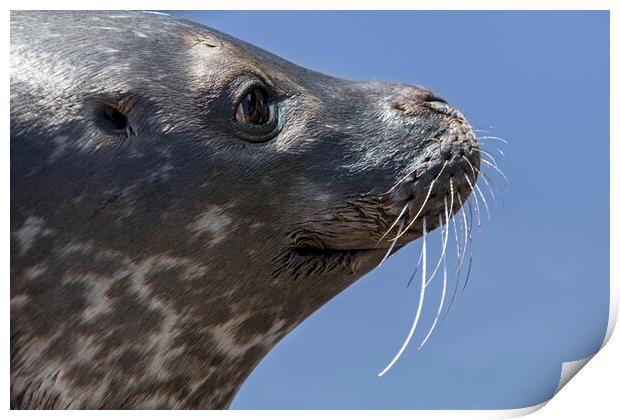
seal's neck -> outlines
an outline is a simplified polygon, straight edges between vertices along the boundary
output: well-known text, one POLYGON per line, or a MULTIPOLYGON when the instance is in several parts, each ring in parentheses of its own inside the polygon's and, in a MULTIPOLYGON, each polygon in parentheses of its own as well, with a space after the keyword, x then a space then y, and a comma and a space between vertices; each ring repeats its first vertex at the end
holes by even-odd
MULTIPOLYGON (((204 331, 186 332, 191 335, 195 335, 191 344, 185 345, 173 362, 183 365, 190 359, 194 358, 199 364, 193 372, 187 371, 187 366, 179 366, 173 372, 185 371, 191 379, 191 394, 181 402, 181 408, 200 408, 219 409, 228 408, 237 392, 245 380, 260 361, 271 349, 292 327, 288 325, 282 320, 275 319, 268 321, 266 317, 261 322, 257 316, 242 318, 235 318, 204 331)), ((178 405, 172 402, 172 406, 178 405)))

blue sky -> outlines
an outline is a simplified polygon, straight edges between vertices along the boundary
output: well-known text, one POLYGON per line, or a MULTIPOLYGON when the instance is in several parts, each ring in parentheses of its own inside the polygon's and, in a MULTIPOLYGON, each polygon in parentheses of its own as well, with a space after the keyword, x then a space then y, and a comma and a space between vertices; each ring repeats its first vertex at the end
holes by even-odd
MULTIPOLYGON (((425 85, 462 110, 473 126, 509 140, 501 167, 511 180, 508 189, 502 193, 504 205, 492 210, 492 220, 485 220, 476 241, 474 264, 468 287, 459 293, 446 319, 420 352, 417 337, 394 367, 382 379, 376 376, 393 357, 406 335, 417 306, 417 287, 405 288, 418 256, 420 243, 411 244, 324 306, 283 340, 257 367, 234 400, 231 408, 382 409, 515 408, 536 404, 550 397, 557 385, 562 362, 590 356, 601 345, 607 325, 609 294, 609 14, 603 12, 173 12, 252 43, 306 67, 343 78, 384 80, 425 85)), ((431 324, 439 295, 439 281, 431 287, 419 335, 431 324)), ((433 235, 433 251, 439 246, 437 235, 433 235)))

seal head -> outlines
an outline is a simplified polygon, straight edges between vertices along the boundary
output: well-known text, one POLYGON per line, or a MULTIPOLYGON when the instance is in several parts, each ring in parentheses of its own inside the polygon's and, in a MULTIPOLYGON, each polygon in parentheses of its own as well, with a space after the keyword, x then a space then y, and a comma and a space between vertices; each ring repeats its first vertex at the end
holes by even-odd
MULTIPOLYGON (((381 261, 396 234, 395 223, 402 227, 396 249, 420 236, 422 219, 430 230, 437 226, 450 193, 466 199, 470 191, 465 175, 475 182, 480 159, 475 137, 464 116, 430 91, 419 86, 377 82, 346 81, 304 69, 251 45, 200 25, 158 14, 129 12, 12 12, 11 17, 11 399, 13 408, 225 408, 256 364, 288 331, 381 261)), ((461 206, 454 200, 453 212, 461 206)))

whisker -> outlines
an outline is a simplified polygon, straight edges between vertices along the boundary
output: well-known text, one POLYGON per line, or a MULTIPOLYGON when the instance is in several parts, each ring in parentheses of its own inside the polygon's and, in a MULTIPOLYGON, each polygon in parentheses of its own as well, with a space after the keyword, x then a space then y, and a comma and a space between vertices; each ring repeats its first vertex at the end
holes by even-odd
POLYGON ((498 166, 498 164, 494 156, 493 156, 488 152, 482 149, 478 148, 472 148, 475 150, 482 154, 483 154, 489 158, 492 162, 494 164, 497 166, 498 166))
MULTIPOLYGON (((397 242, 398 241, 393 241, 387 251, 385 255, 381 261, 378 265, 379 266, 381 266, 386 259, 388 258, 397 242)), ((400 233, 404 224, 404 220, 401 220, 396 235, 398 236, 400 233)))
POLYGON ((508 141, 502 138, 494 136, 479 136, 481 137, 477 137, 477 140, 491 139, 500 141, 507 145, 509 144, 508 141))
POLYGON ((394 227, 398 222, 402 216, 409 206, 409 202, 407 202, 407 203, 403 208, 392 225, 389 228, 377 242, 377 243, 381 242, 394 227))
POLYGON ((419 210, 415 216, 409 224, 400 235, 391 240, 395 241, 398 240, 401 236, 407 232, 408 230, 415 222, 427 203, 432 191, 434 184, 440 176, 447 165, 447 161, 445 161, 440 171, 430 184, 428 192, 422 205, 419 210))
POLYGON ((502 175, 505 180, 508 184, 510 183, 507 176, 496 166, 487 160, 483 158, 482 157, 481 162, 486 164, 497 171, 500 175, 502 175))
MULTIPOLYGON (((478 227, 480 227, 480 210, 478 207, 478 198, 475 191, 474 186, 466 173, 465 175, 465 179, 469 185, 473 194, 474 198, 476 202, 476 208, 478 208, 478 227)), ((482 201, 487 210, 487 217, 491 218, 491 213, 489 213, 489 206, 487 205, 487 201, 482 194, 482 192, 478 186, 477 184, 475 188, 478 188, 478 193, 479 191, 482 198, 482 201)))
MULTIPOLYGON (((468 164, 472 171, 472 178, 475 178, 476 176, 476 169, 471 162, 466 156, 463 156, 463 158, 468 164)), ((479 169, 478 172, 480 172, 479 169)))
MULTIPOLYGON (((456 272, 460 272, 461 265, 467 248, 468 240, 467 235, 468 229, 468 224, 466 215, 464 209, 462 200, 459 192, 457 190, 457 196, 461 210, 462 221, 464 226, 463 245, 461 256, 462 257, 458 264, 456 272)), ((457 283, 458 281, 458 275, 457 277, 457 283)))
POLYGON ((417 168, 409 172, 405 175, 399 180, 387 191, 383 194, 388 194, 394 191, 398 185, 404 181, 411 175, 415 172, 416 172, 417 168))
POLYGON ((453 180, 451 176, 449 180, 450 190, 450 209, 449 214, 447 217, 447 222, 449 221, 453 214, 454 195, 453 180))
POLYGON ((465 289, 467 286, 471 271, 473 257, 471 254, 471 247, 470 249, 470 257, 468 263, 468 267, 465 282, 464 282, 462 290, 466 290, 465 289))
MULTIPOLYGON (((484 142, 479 142, 480 146, 486 146, 484 147, 489 146, 494 148, 492 150, 497 152, 502 156, 500 157, 505 158, 505 154, 503 150, 495 145, 488 145, 484 142)), ((492 151, 489 149, 487 149, 488 152, 492 151)), ((475 148, 473 149, 477 149, 479 148, 475 148)), ((478 149, 481 150, 481 149, 482 148, 478 149)))
POLYGON ((491 216, 487 202, 485 197, 482 191, 478 185, 476 184, 475 183, 475 187, 479 193, 481 197, 485 208, 487 213, 487 217, 490 221, 491 216))
POLYGON ((502 207, 504 206, 503 198, 502 197, 500 193, 500 190, 492 178, 491 178, 483 171, 479 172, 483 178, 487 181, 487 186, 491 192, 494 191, 498 193, 497 198, 502 207))
MULTIPOLYGON (((457 228, 456 216, 452 219, 454 208, 454 191, 453 180, 450 176, 450 210, 447 216, 446 228, 449 229, 449 224, 451 217, 453 223, 455 239, 455 243, 457 256, 457 264, 461 260, 460 251, 459 236, 457 228)), ((455 273, 456 275, 456 270, 455 273)))
POLYGON ((491 132, 490 130, 495 128, 495 127, 490 125, 485 127, 481 129, 474 129, 472 126, 472 131, 477 132, 491 132))
MULTIPOLYGON (((455 271, 455 285, 452 292, 451 296, 450 301, 442 319, 439 322, 439 327, 443 323, 453 304, 455 300, 456 294, 459 288, 459 283, 461 266, 464 260, 465 253, 467 249, 468 239, 468 233, 469 229, 468 227, 467 218, 459 192, 457 190, 457 198, 458 198, 461 210, 460 210, 464 227, 463 238, 463 249, 458 262, 457 267, 455 271)), ((457 233, 456 227, 456 222, 454 224, 455 230, 457 233)), ((459 235, 455 232, 455 236, 459 235)))
MULTIPOLYGON (((446 255, 446 246, 448 243, 448 234, 450 230, 446 223, 446 241, 443 240, 443 225, 441 222, 441 216, 439 216, 439 226, 441 234, 441 254, 438 261, 437 260, 437 265, 433 271, 426 284, 428 286, 435 276, 436 275, 442 260, 444 260, 446 255)), ((448 214, 448 203, 445 196, 444 199, 444 206, 446 213, 446 218, 448 214)))
MULTIPOLYGON (((471 227, 468 233, 469 239, 469 256, 468 267, 465 281, 463 286, 463 290, 465 290, 466 286, 467 286, 471 270, 473 258, 473 237, 471 227)), ((470 216, 471 218, 472 207, 470 203, 469 206, 470 216)))
POLYGON ((455 237, 455 241, 457 256, 457 265, 461 258, 460 255, 460 244, 459 234, 457 228, 457 224, 456 219, 457 221, 456 214, 455 216, 452 220, 453 224, 455 237))
POLYGON ((419 255, 419 256, 415 269, 410 278, 408 282, 406 287, 408 288, 416 275, 418 270, 419 269, 422 258, 422 251, 419 255))
MULTIPOLYGON (((437 310, 436 315, 430 328, 427 334, 420 345, 419 344, 418 351, 422 348, 430 337, 434 330, 436 326, 443 308, 444 303, 446 294, 447 286, 447 265, 445 257, 443 263, 443 276, 442 291, 439 305, 437 310)), ((449 230, 447 225, 446 230, 446 243, 447 241, 447 233, 449 230)))
POLYGON ((483 181, 487 187, 488 190, 492 196, 496 209, 497 207, 497 199, 493 191, 493 189, 489 183, 487 179, 488 177, 484 173, 479 171, 480 174, 483 180, 483 181))
MULTIPOLYGON (((455 235, 455 239, 457 254, 457 258, 454 271, 451 278, 455 278, 455 291, 458 287, 459 280, 460 274, 460 266, 462 263, 464 256, 464 250, 462 254, 460 246, 460 241, 459 236, 460 238, 459 230, 461 230, 456 227, 460 224, 457 223, 458 219, 456 216, 453 220, 453 224, 455 235)), ((465 237, 463 237, 463 241, 466 241, 465 237)), ((451 300, 454 300, 453 296, 451 300)), ((466 246, 464 244, 463 248, 466 246)))
MULTIPOLYGON (((493 191, 494 189, 498 191, 498 189, 494 182, 482 171, 481 170, 474 167, 466 156, 462 156, 467 162, 472 170, 472 171, 475 170, 482 178, 493 197, 494 200, 497 204, 497 199, 493 191)), ((502 205, 503 205, 503 201, 500 196, 499 198, 502 205)))
POLYGON ((426 278, 426 239, 427 235, 426 228, 426 217, 423 217, 422 223, 423 227, 422 260, 422 275, 418 305, 413 323, 411 328, 403 344, 398 352, 391 362, 386 366, 384 370, 377 375, 381 377, 394 365, 408 345, 414 333, 418 323, 422 309, 424 301, 426 278))
POLYGON ((466 180, 470 187, 471 191, 471 195, 474 197, 475 205, 477 220, 477 225, 480 229, 481 224, 480 217, 480 210, 479 208, 477 196, 474 188, 468 176, 466 174, 465 176, 466 180))

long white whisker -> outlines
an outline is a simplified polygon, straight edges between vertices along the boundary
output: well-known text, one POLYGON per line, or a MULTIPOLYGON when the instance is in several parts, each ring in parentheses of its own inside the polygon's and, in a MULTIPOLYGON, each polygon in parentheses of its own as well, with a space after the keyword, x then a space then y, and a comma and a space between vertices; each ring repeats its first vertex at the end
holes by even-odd
POLYGON ((479 171, 480 174, 483 180, 483 181, 487 187, 488 190, 492 196, 495 206, 496 209, 497 207, 497 199, 494 193, 492 188, 487 179, 487 175, 479 171))
POLYGON ((457 227, 457 219, 456 214, 455 216, 452 220, 454 229, 455 240, 457 256, 457 265, 461 258, 460 255, 460 242, 459 235, 457 227))
POLYGON ((402 216, 407 209, 409 205, 409 201, 403 208, 399 214, 396 219, 393 223, 389 228, 377 242, 377 243, 381 242, 394 227, 395 227, 402 216))
POLYGON ((414 271, 410 277, 406 287, 408 288, 413 280, 419 269, 422 258, 422 252, 420 252, 418 260, 414 271))
MULTIPOLYGON (((463 246, 455 272, 455 278, 456 276, 455 285, 448 306, 441 321, 439 321, 439 326, 443 323, 454 302, 459 286, 460 274, 461 266, 464 260, 466 249, 467 251, 468 239, 468 233, 470 224, 468 224, 464 206, 459 192, 457 190, 457 196, 460 206, 461 210, 460 210, 464 227, 463 234, 463 246)), ((455 231, 457 232, 456 227, 456 223, 454 223, 455 231)), ((455 236, 459 235, 455 232, 455 236)))
POLYGON ((485 163, 486 164, 497 171, 505 180, 509 185, 509 181, 508 178, 498 167, 487 160, 483 158, 481 158, 481 162, 485 163))
MULTIPOLYGON (((479 145, 484 146, 488 149, 487 150, 488 152, 492 151, 486 147, 490 147, 494 148, 492 150, 497 152, 502 156, 500 157, 505 158, 505 154, 503 150, 494 144, 486 144, 485 142, 481 142, 480 140, 479 145)), ((481 148, 478 148, 478 150, 481 150, 481 148)))
POLYGON ((490 221, 491 216, 487 202, 485 197, 482 191, 478 185, 476 184, 475 183, 475 187, 478 191, 481 197, 485 208, 487 213, 487 217, 490 221))
POLYGON ((476 138, 478 139, 476 140, 492 139, 500 141, 507 145, 509 144, 507 140, 494 136, 481 136, 476 138))
POLYGON ((429 186, 428 192, 422 205, 415 216, 409 224, 400 235, 391 240, 395 241, 398 240, 415 222, 423 210, 432 192, 434 184, 440 176, 447 165, 447 161, 446 161, 437 175, 433 180, 429 186))
MULTIPOLYGON (((438 270, 443 259, 445 259, 447 243, 448 239, 449 227, 447 223, 446 224, 445 241, 444 238, 444 230, 442 222, 442 218, 440 214, 439 219, 440 227, 440 231, 442 234, 442 248, 440 256, 436 266, 431 275, 426 285, 427 286, 430 284, 438 270)), ((447 216, 447 202, 445 196, 444 198, 445 212, 447 216)))
MULTIPOLYGON (((480 210, 478 207, 478 197, 476 197, 474 186, 466 173, 465 175, 465 179, 469 185, 474 196, 474 200, 476 201, 476 209, 477 207, 479 212, 480 210)), ((487 210, 487 217, 491 219, 491 213, 489 213, 489 206, 487 205, 487 201, 482 194, 482 192, 478 186, 476 184, 475 188, 477 188, 480 195, 484 204, 484 208, 485 206, 487 210)), ((478 214, 478 227, 480 227, 480 214, 478 214)))
POLYGON ((467 162, 470 167, 472 171, 472 178, 476 176, 476 169, 471 162, 466 156, 463 156, 464 160, 467 162))
MULTIPOLYGON (((459 220, 456 216, 453 220, 453 224, 454 228, 457 247, 457 259, 454 272, 452 275, 453 278, 455 278, 455 286, 453 294, 455 294, 458 288, 460 273, 460 267, 463 261, 464 257, 465 243, 463 246, 463 252, 461 252, 460 243, 460 238, 459 240, 460 234, 460 228, 457 229, 457 226, 461 224, 456 222, 459 220)), ((465 235, 462 240, 464 241, 466 240, 465 235)), ((451 299, 451 301, 454 300, 454 295, 451 299)))
MULTIPOLYGON (((459 274, 461 267, 467 247, 468 241, 467 233, 469 228, 468 227, 468 223, 460 194, 457 190, 457 196, 459 203, 461 209, 462 221, 464 225, 463 246, 461 255, 461 259, 458 264, 456 272, 459 274)), ((458 275, 457 277, 457 283, 458 281, 458 275)))
POLYGON ((487 181, 487 186, 489 187, 489 191, 494 191, 498 193, 497 198, 501 206, 504 206, 503 198, 502 197, 499 189, 493 180, 493 179, 488 176, 484 171, 480 171, 480 175, 487 181))
MULTIPOLYGON (((481 176, 489 191, 493 197, 493 201, 497 204, 497 197, 496 199, 494 192, 493 194, 493 189, 489 183, 489 177, 483 172, 479 169, 475 168, 467 158, 467 156, 463 156, 463 157, 468 164, 471 169, 473 178, 476 174, 476 171, 481 176)), ((480 191, 480 188, 477 189, 480 191)), ((493 183, 491 180, 491 184, 493 183)), ((471 187, 471 183, 470 181, 470 185, 471 187)), ((479 193, 482 194, 482 192, 479 193)))
POLYGON ((483 154, 489 158, 492 162, 494 164, 497 166, 498 166, 498 164, 494 156, 491 155, 491 154, 484 150, 478 148, 477 151, 483 154))
POLYGON ((398 352, 391 362, 386 366, 384 370, 377 375, 381 377, 394 365, 408 345, 414 333, 418 323, 422 309, 424 301, 426 278, 426 238, 427 234, 426 229, 426 217, 423 217, 423 237, 422 252, 423 256, 422 269, 422 276, 419 299, 418 305, 414 320, 411 328, 403 344, 398 352))
MULTIPOLYGON (((451 295, 450 301, 442 319, 439 321, 438 326, 441 326, 452 306, 456 296, 456 294, 459 288, 460 270, 460 266, 462 263, 464 255, 464 251, 459 257, 458 267, 454 274, 455 278, 455 284, 453 289, 451 295)), ((465 243, 464 247, 467 245, 465 243)), ((466 237, 463 238, 466 240, 466 237)), ((456 227, 456 222, 455 225, 456 227)))
POLYGON ((449 180, 450 190, 450 208, 449 213, 447 217, 447 223, 453 214, 454 194, 453 181, 451 176, 449 180))
POLYGON ((465 176, 466 180, 470 187, 471 191, 471 195, 473 195, 475 203, 476 212, 477 218, 477 226, 479 227, 481 226, 480 215, 480 210, 479 208, 477 196, 474 188, 468 176, 465 173, 465 176))
MULTIPOLYGON (((389 256, 393 249, 396 244, 397 241, 393 241, 387 251, 380 263, 379 262, 378 266, 381 266, 383 263, 389 256)), ((401 220, 398 228, 397 235, 397 237, 400 233, 404 224, 404 220, 401 220)))
MULTIPOLYGON (((430 329, 420 345, 419 344, 418 351, 422 348, 430 337, 434 330, 436 326, 443 308, 444 303, 446 294, 447 286, 447 265, 444 257, 443 264, 443 276, 442 291, 440 301, 435 318, 434 319, 430 329)), ((446 231, 446 237, 448 229, 447 226, 446 231)))
MULTIPOLYGON (((473 248, 474 248, 472 231, 470 223, 470 228, 468 233, 469 241, 469 254, 468 267, 465 281, 463 286, 463 290, 466 288, 471 271, 471 269, 473 258, 473 248)), ((472 214, 472 207, 469 203, 470 218, 472 217, 471 212, 472 214)))
MULTIPOLYGON (((479 169, 475 168, 471 163, 467 157, 463 156, 463 157, 467 162, 472 169, 472 171, 475 170, 483 179, 486 185, 493 197, 495 202, 497 203, 497 198, 494 193, 493 190, 497 190, 497 188, 495 184, 484 172, 479 169)), ((500 196, 499 198, 502 205, 503 205, 503 201, 500 196)))
POLYGON ((409 172, 405 175, 399 180, 387 191, 383 194, 388 194, 393 191, 394 191, 397 186, 404 181, 412 174, 418 169, 416 168, 409 172))

